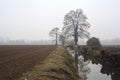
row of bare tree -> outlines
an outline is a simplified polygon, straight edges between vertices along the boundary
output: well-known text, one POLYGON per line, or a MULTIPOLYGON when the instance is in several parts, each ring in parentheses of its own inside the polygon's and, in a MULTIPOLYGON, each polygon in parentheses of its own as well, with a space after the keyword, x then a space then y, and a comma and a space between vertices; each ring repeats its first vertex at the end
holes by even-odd
POLYGON ((70 42, 67 40, 73 39, 74 44, 77 45, 79 38, 89 38, 90 33, 87 31, 90 26, 89 22, 87 21, 87 17, 86 16, 83 12, 82 9, 76 9, 76 11, 72 10, 64 16, 64 20, 63 23, 64 25, 61 32, 60 33, 59 28, 56 27, 52 29, 49 33, 49 37, 50 36, 54 39, 56 43, 55 42, 56 46, 58 44, 58 40, 61 41, 62 45, 63 45, 68 42, 70 42))

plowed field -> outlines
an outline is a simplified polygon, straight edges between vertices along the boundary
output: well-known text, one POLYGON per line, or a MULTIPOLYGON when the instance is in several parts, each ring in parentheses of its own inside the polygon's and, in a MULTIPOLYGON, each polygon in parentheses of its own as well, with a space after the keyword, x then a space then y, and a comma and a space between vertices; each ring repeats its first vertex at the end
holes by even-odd
POLYGON ((21 75, 27 71, 31 70, 34 66, 41 63, 47 56, 48 55, 54 50, 56 49, 56 46, 47 46, 49 45, 43 46, 38 46, 34 45, 30 46, 32 45, 26 46, 20 45, 18 46, 0 46, 0 80, 15 80, 21 76, 21 75))

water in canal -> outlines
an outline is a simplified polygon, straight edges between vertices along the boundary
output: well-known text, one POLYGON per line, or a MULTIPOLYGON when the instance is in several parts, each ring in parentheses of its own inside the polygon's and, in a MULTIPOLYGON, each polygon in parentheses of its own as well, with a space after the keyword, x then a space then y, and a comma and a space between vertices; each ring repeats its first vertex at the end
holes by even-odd
POLYGON ((87 56, 80 55, 78 58, 79 73, 80 77, 81 75, 81 80, 120 80, 120 67, 118 66, 112 66, 114 65, 109 62, 102 61, 100 62, 101 61, 94 58, 87 56))
MULTIPOLYGON (((78 61, 78 71, 81 78, 80 80, 120 80, 120 55, 113 57, 114 56, 110 57, 104 57, 102 56, 98 58, 94 57, 89 54, 81 54, 80 56, 79 54, 78 61)), ((72 52, 73 57, 75 55, 75 51, 70 49, 71 48, 67 48, 67 49, 71 54, 72 52)), ((78 55, 78 52, 77 53, 78 55)))

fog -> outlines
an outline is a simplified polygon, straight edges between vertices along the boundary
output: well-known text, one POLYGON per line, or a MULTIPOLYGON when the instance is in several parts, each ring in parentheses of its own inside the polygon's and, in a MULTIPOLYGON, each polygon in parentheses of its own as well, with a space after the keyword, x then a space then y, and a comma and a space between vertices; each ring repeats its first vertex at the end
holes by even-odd
POLYGON ((119 10, 120 4, 120 0, 77 0, 34 0, 0 0, 0 38, 15 40, 50 40, 49 35, 48 35, 50 30, 55 27, 62 28, 63 26, 63 20, 65 15, 71 10, 75 10, 78 8, 84 9, 83 10, 84 12, 88 18, 89 23, 90 21, 91 27, 89 30, 90 34, 91 32, 91 37, 93 36, 97 37, 101 40, 111 40, 115 38, 120 38, 120 14, 120 8, 119 10))

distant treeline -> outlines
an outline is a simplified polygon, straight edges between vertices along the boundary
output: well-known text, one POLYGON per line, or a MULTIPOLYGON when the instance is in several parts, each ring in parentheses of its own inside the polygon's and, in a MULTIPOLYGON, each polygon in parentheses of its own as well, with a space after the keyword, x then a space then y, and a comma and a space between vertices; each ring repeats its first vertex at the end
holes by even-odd
MULTIPOLYGON (((3 39, 5 40, 1 39, 0 40, 0 45, 51 45, 55 44, 55 41, 51 40, 30 40, 32 41, 28 40, 30 41, 24 40, 9 40, 3 39)), ((105 40, 100 40, 101 44, 104 45, 120 45, 120 38, 115 38, 117 39, 105 40)), ((86 41, 82 40, 81 39, 78 43, 78 44, 85 45, 86 45, 86 41)), ((60 41, 59 44, 61 44, 60 41)))
POLYGON ((36 40, 32 41, 18 40, 0 40, 0 45, 50 45, 54 44, 54 41, 50 40, 37 40, 35 41, 36 40))
POLYGON ((116 39, 107 40, 103 40, 100 42, 104 45, 120 45, 120 38, 114 38, 116 39))

